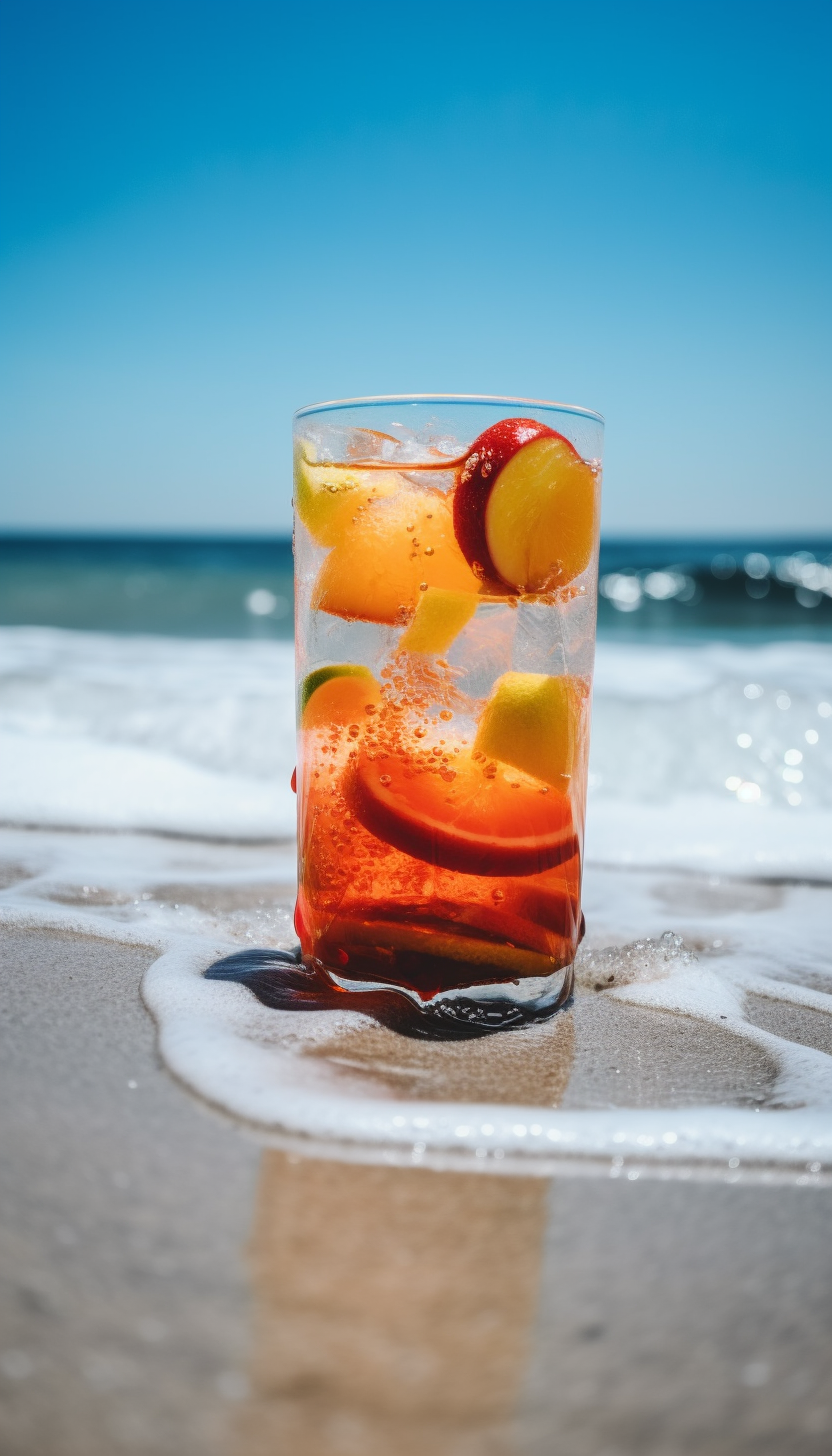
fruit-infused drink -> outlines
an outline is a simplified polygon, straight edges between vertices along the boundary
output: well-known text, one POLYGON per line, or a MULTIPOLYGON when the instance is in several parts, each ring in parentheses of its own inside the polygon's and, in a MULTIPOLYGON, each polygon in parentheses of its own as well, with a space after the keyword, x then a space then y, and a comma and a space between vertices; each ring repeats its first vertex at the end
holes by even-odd
POLYGON ((426 396, 313 406, 295 416, 295 545, 297 590, 299 879, 296 926, 304 959, 342 983, 395 984, 427 998, 454 988, 539 979, 568 995, 572 962, 582 933, 580 888, 595 614, 602 421, 590 411, 533 402, 426 396))

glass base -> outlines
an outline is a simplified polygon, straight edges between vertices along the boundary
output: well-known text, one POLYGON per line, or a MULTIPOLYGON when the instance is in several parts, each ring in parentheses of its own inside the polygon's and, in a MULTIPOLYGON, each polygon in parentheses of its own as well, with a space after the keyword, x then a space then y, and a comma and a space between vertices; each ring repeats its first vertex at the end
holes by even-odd
POLYGON ((216 962, 205 973, 206 979, 231 980, 246 985, 262 1003, 276 1009, 353 1009, 368 1015, 401 1034, 424 1039, 460 1040, 485 1036, 546 1020, 566 1004, 572 993, 574 977, 573 965, 561 969, 547 977, 533 977, 511 982, 483 984, 444 990, 425 1000, 416 991, 389 983, 351 980, 314 961, 302 961, 299 947, 293 950, 251 949, 235 953, 216 962))

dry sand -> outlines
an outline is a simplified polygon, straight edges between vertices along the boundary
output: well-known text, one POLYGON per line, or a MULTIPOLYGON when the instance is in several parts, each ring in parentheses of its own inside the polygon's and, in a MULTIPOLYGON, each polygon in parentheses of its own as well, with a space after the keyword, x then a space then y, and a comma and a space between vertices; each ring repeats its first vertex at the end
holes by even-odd
MULTIPOLYGON (((139 999, 140 978, 155 952, 60 931, 8 932, 3 939, 0 1444, 4 1456, 106 1456, 120 1451, 202 1456, 423 1456, 782 1456, 825 1456, 832 1445, 832 1399, 827 1391, 832 1317, 832 1188, 497 1177, 298 1159, 264 1147, 174 1083, 155 1058, 153 1026, 139 999)), ((648 1056, 626 1056, 628 1044, 649 1048, 649 1022, 621 1019, 604 1029, 599 1001, 580 1003, 555 1032, 561 1056, 579 1069, 608 1039, 631 1087, 652 1101, 648 1056)), ((681 1084, 698 1065, 688 1043, 680 1049, 681 1084)), ((360 1054, 371 1062, 385 1050, 368 1038, 360 1054)), ((450 1057, 441 1077, 450 1086, 460 1077, 450 1057)), ((581 1097, 576 1079, 554 1094, 581 1097)))

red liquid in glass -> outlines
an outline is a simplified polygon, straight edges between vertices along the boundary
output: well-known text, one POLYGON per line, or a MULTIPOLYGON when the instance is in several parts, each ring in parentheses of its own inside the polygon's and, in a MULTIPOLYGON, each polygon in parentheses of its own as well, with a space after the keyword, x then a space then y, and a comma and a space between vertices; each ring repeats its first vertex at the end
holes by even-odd
POLYGON ((301 887, 295 922, 304 958, 321 964, 345 978, 404 985, 426 997, 453 987, 549 976, 573 961, 579 938, 580 851, 572 796, 471 751, 471 743, 453 732, 453 713, 432 711, 428 692, 419 693, 410 681, 403 695, 386 683, 381 701, 363 704, 363 721, 323 724, 303 730, 299 778, 301 887))

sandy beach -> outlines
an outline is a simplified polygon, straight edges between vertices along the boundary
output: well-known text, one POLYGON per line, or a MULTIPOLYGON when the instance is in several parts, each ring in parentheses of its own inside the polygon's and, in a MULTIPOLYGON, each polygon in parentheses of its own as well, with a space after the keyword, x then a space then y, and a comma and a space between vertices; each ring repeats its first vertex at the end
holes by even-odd
MULTIPOLYGON (((138 906, 156 914, 142 926, 127 919, 137 906, 105 885, 72 885, 66 866, 107 860, 103 836, 5 831, 3 1154, 2 1446, 13 1456, 90 1456, 115 1450, 256 1456, 275 1449, 316 1456, 377 1452, 575 1456, 826 1451, 832 1420, 827 1394, 830 1184, 818 1175, 651 1167, 631 1155, 560 1173, 408 1166, 354 1145, 348 1156, 234 1119, 174 1079, 157 1055, 158 1031, 142 1000, 142 980, 160 956, 161 885, 138 906), (58 840, 60 884, 45 892, 58 840)), ((325 1065, 353 1101, 384 1090, 395 1106, 493 1103, 668 1110, 677 1117, 704 1104, 755 1107, 770 1101, 778 1069, 762 1050, 706 1022, 626 1003, 584 987, 570 1009, 531 1037, 445 1044, 410 1042, 359 1015, 300 1047, 299 1061, 325 1065)), ((225 846, 226 884, 207 878, 217 846, 144 837, 146 863, 169 887, 172 858, 181 866, 176 916, 197 915, 243 938, 263 913, 259 889, 279 876, 282 850, 238 848, 250 880, 225 846)), ((707 886, 699 876, 660 880, 688 909, 688 934, 701 916, 781 916, 787 891, 707 886)), ((762 1000, 771 1033, 829 1051, 828 1015, 762 1000)))

